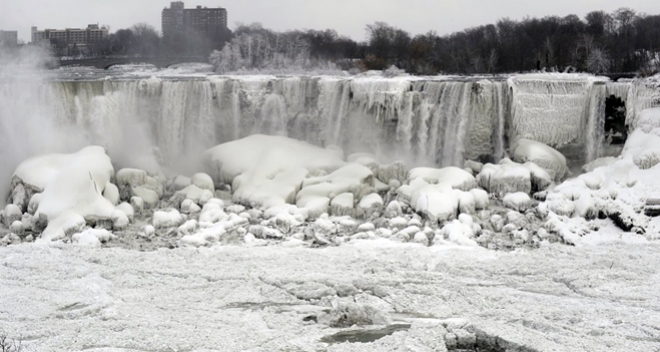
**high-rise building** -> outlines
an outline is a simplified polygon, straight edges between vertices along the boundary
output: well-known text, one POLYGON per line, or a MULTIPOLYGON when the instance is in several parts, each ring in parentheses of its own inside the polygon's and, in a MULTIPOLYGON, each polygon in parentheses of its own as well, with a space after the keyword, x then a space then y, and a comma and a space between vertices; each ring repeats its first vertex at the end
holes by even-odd
POLYGON ((16 46, 18 43, 18 32, 16 31, 8 31, 0 30, 0 46, 16 46))
POLYGON ((162 28, 163 36, 166 37, 179 33, 191 34, 195 33, 200 34, 205 34, 212 37, 219 35, 224 35, 227 31, 227 10, 223 8, 209 8, 200 6, 190 9, 185 9, 184 3, 180 1, 170 3, 170 8, 165 8, 162 12, 162 28))
POLYGON ((32 27, 32 44, 53 44, 70 45, 83 46, 97 42, 108 36, 108 29, 104 27, 100 27, 95 24, 90 24, 87 28, 81 29, 77 28, 55 29, 38 30, 37 27, 32 27))

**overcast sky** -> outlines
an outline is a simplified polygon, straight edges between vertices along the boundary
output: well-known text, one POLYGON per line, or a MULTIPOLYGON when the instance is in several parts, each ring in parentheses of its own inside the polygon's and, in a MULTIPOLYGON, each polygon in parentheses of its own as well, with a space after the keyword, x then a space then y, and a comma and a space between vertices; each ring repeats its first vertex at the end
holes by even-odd
MULTIPOLYGON (((267 28, 278 30, 297 29, 334 29, 340 34, 349 36, 358 41, 365 39, 365 25, 378 21, 383 21, 417 35, 433 29, 440 34, 446 34, 479 25, 493 23, 503 17, 522 20, 525 16, 542 17, 548 15, 564 16, 570 14, 582 16, 593 10, 603 10, 609 12, 623 6, 651 14, 660 14, 660 0, 547 0, 543 1, 517 0, 224 0, 195 0, 186 2, 186 7, 202 6, 227 8, 230 28, 234 28, 238 22, 246 23, 259 22, 267 28)), ((145 21, 160 30, 161 9, 169 5, 169 1, 151 0, 0 0, 0 30, 18 30, 20 39, 30 41, 30 27, 49 28, 84 27, 89 23, 109 24, 112 32, 145 21)))

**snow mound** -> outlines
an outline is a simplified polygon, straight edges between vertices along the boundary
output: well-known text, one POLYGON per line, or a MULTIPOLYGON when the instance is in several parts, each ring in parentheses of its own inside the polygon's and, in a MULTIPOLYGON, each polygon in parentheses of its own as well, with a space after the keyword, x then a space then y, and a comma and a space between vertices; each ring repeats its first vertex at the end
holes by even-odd
POLYGON ((70 234, 69 220, 75 218, 74 224, 84 224, 86 220, 94 221, 111 219, 115 206, 103 196, 103 192, 110 183, 114 171, 110 159, 102 147, 94 146, 84 148, 78 152, 70 154, 53 154, 30 158, 19 165, 14 173, 14 178, 44 191, 38 196, 35 214, 36 218, 45 217, 48 222, 48 226, 42 238, 47 239, 59 239, 70 234), (54 221, 60 217, 60 221, 54 221))

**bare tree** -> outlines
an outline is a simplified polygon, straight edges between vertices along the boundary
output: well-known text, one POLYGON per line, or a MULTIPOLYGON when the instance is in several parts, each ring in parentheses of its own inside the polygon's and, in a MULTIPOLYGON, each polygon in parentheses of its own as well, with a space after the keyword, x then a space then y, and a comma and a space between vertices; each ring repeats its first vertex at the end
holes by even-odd
POLYGON ((8 337, 4 332, 0 331, 0 352, 21 352, 22 350, 22 340, 13 340, 8 338, 8 337))
POLYGON ((587 67, 589 72, 594 73, 608 73, 610 66, 610 60, 605 50, 598 48, 593 48, 590 52, 587 59, 587 67))

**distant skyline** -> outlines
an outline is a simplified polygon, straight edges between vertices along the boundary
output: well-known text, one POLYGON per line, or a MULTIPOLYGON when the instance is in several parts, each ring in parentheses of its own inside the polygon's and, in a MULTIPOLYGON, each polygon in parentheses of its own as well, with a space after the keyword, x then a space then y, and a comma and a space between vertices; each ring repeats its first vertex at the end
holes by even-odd
MULTIPOLYGON (((651 14, 660 14, 660 1, 638 0, 619 1, 611 0, 565 0, 543 1, 514 0, 296 0, 198 0, 185 2, 187 8, 198 5, 210 7, 223 7, 227 9, 230 29, 234 29, 238 23, 262 23, 264 27, 280 31, 294 29, 332 29, 357 41, 365 40, 365 26, 380 20, 405 30, 415 35, 433 30, 442 35, 481 25, 492 23, 503 17, 519 20, 527 16, 534 17, 577 15, 582 18, 589 12, 596 10, 611 12, 621 7, 629 7, 636 11, 651 14)), ((61 0, 56 2, 40 0, 2 0, 0 16, 0 30, 18 30, 20 39, 29 42, 31 25, 41 28, 64 28, 69 27, 82 28, 92 23, 110 26, 111 32, 143 22, 153 25, 157 30, 161 31, 161 10, 169 5, 171 1, 153 0, 61 0)))

